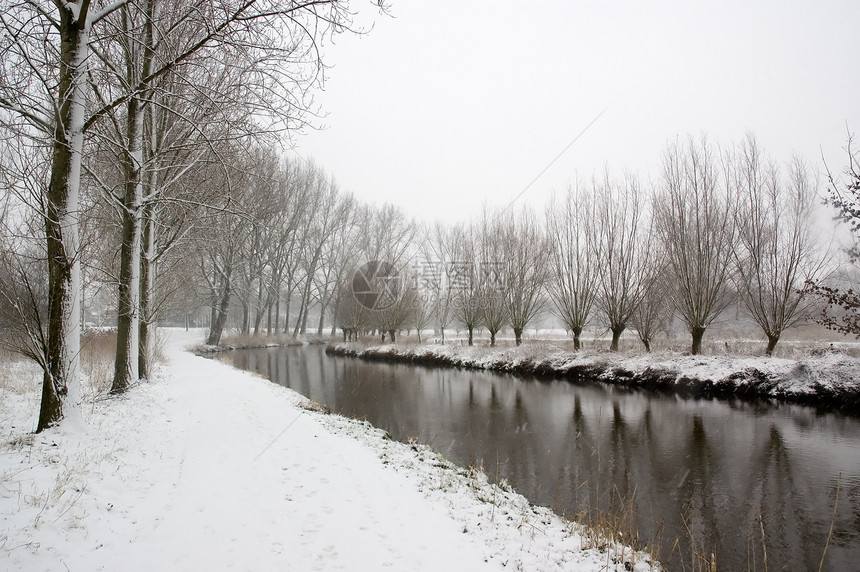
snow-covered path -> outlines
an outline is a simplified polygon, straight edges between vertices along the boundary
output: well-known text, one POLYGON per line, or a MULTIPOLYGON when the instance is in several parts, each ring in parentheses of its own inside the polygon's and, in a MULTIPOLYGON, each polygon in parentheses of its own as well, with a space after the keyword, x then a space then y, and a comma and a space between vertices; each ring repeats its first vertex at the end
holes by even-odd
MULTIPOLYGON (((96 402, 87 414, 87 427, 62 427, 33 437, 21 428, 34 411, 3 411, 2 419, 13 419, 15 428, 4 428, 0 462, 0 570, 465 570, 560 569, 625 569, 615 551, 581 550, 584 541, 571 527, 544 509, 530 508, 520 496, 489 486, 482 475, 452 467, 425 449, 387 441, 365 424, 311 411, 300 395, 224 365, 180 350, 199 338, 174 330, 167 344, 168 363, 154 383, 142 383, 125 396, 96 402)), ((15 409, 18 396, 5 394, 2 407, 15 409)), ((635 555, 637 569, 649 569, 641 555, 635 555)))

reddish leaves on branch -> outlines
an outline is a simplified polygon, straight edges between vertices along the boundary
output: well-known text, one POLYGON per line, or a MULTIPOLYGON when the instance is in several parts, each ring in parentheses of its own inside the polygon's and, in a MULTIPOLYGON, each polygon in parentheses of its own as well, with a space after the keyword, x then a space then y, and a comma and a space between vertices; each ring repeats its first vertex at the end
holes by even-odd
POLYGON ((860 294, 852 289, 845 290, 821 285, 808 281, 805 288, 805 292, 822 298, 826 305, 821 311, 820 316, 816 321, 829 329, 847 335, 853 335, 860 338, 860 294))
MULTIPOLYGON (((829 176, 828 195, 823 202, 836 210, 836 219, 846 224, 855 238, 855 245, 846 250, 850 260, 856 263, 860 258, 860 170, 851 146, 852 140, 849 136, 848 147, 849 165, 845 172, 848 181, 843 181, 844 191, 840 189, 833 176, 829 176)), ((807 281, 804 291, 821 298, 826 304, 817 321, 829 329, 860 338, 860 294, 850 288, 846 290, 827 286, 811 281, 807 281)))

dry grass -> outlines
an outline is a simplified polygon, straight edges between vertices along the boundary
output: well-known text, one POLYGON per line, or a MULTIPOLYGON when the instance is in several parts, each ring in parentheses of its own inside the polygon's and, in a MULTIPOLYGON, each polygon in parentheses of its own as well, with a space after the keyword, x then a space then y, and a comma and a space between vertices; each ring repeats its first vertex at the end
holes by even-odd
MULTIPOLYGON (((627 547, 633 549, 632 544, 637 543, 638 537, 635 507, 636 490, 627 495, 623 495, 615 487, 609 505, 604 509, 588 510, 579 512, 574 520, 585 527, 583 531, 585 542, 584 548, 593 548, 604 549, 611 546, 619 548, 627 547)), ((643 548, 638 546, 635 550, 640 550, 643 548)))
POLYGON ((223 336, 219 345, 224 346, 249 347, 264 347, 270 345, 275 345, 279 346, 288 345, 297 341, 291 335, 282 333, 268 335, 264 334, 236 333, 232 333, 228 335, 223 336))
MULTIPOLYGON (((107 393, 110 389, 114 371, 116 340, 116 331, 111 329, 88 329, 83 332, 81 340, 81 369, 84 380, 84 394, 86 399, 94 399, 107 393)), ((38 365, 21 355, 5 349, 0 349, 0 389, 21 394, 39 390, 42 374, 38 365)), ((158 338, 153 348, 154 362, 164 361, 163 343, 158 338)))
POLYGON ((21 355, 10 350, 11 345, 0 339, 0 390, 21 395, 37 390, 40 386, 41 378, 41 370, 37 364, 21 355))
POLYGON ((109 391, 113 377, 117 334, 114 329, 88 329, 83 332, 81 343, 81 366, 83 374, 88 381, 85 385, 86 396, 93 398, 105 394, 109 391))

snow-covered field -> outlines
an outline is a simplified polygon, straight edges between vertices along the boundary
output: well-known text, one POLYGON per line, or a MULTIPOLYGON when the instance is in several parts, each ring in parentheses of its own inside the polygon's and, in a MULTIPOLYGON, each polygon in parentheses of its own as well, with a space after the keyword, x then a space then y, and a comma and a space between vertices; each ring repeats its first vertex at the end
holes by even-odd
POLYGON ((597 380, 606 383, 705 396, 737 396, 755 398, 775 398, 795 402, 836 408, 856 413, 860 411, 860 359, 835 350, 815 351, 804 357, 792 359, 760 356, 686 355, 675 352, 645 353, 638 352, 633 354, 587 351, 581 352, 562 351, 549 342, 526 344, 519 347, 494 348, 474 346, 426 344, 422 345, 343 343, 331 345, 326 349, 329 353, 381 361, 399 361, 429 365, 439 365, 517 373, 597 380))
POLYGON ((456 467, 423 446, 394 442, 368 424, 325 413, 294 392, 212 360, 193 356, 181 348, 201 341, 202 333, 168 332, 166 363, 151 382, 140 383, 122 397, 90 399, 86 405, 84 426, 67 423, 38 435, 32 435, 38 405, 38 373, 25 365, 14 365, 0 384, 0 570, 20 570, 641 570, 659 569, 645 554, 608 542, 597 533, 569 523, 546 509, 534 507, 507 487, 490 485, 481 471, 456 467))

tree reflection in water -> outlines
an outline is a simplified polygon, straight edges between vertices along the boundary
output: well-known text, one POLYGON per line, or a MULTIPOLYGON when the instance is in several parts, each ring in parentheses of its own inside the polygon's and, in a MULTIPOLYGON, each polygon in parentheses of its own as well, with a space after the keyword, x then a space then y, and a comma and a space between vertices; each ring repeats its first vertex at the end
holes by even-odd
POLYGON ((765 550, 769 569, 817 569, 830 529, 836 485, 840 481, 840 501, 824 569, 852 570, 860 556, 860 419, 821 413, 800 406, 690 399, 617 389, 600 384, 529 380, 491 373, 363 362, 355 359, 327 357, 320 346, 231 352, 220 357, 240 368, 255 371, 324 404, 334 412, 370 421, 399 440, 416 439, 433 447, 460 465, 480 465, 492 479, 504 479, 530 500, 570 517, 602 511, 621 511, 634 499, 636 520, 631 527, 642 543, 655 547, 668 569, 690 569, 696 552, 707 559, 714 552, 719 569, 762 569, 765 550))

